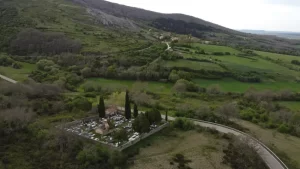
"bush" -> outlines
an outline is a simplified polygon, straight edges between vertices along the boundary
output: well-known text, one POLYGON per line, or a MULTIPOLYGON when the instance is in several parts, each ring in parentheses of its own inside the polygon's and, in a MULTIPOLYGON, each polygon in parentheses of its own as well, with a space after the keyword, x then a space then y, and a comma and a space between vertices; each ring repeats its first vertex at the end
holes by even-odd
POLYGON ((43 59, 41 60, 36 63, 38 69, 41 70, 46 71, 50 71, 51 69, 55 64, 52 60, 43 59))
POLYGON ((183 118, 176 118, 176 119, 173 123, 173 125, 174 127, 185 131, 192 130, 196 127, 195 126, 193 122, 187 119, 183 118))
POLYGON ((288 125, 286 124, 281 124, 278 128, 277 130, 282 133, 289 133, 290 131, 290 129, 288 125))
POLYGON ((75 109, 78 109, 84 111, 90 111, 92 108, 92 104, 87 98, 78 96, 79 97, 75 97, 74 99, 69 100, 67 104, 67 109, 68 107, 69 111, 71 111, 75 109))

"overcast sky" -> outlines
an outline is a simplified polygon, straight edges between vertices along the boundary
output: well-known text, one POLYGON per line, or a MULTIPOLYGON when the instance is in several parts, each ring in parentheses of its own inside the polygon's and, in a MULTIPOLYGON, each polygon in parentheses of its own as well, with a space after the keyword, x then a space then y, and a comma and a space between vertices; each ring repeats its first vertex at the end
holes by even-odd
POLYGON ((181 13, 194 16, 229 28, 234 29, 251 29, 260 30, 283 31, 289 31, 300 32, 300 0, 107 0, 109 1, 130 6, 132 6, 163 13, 181 13))

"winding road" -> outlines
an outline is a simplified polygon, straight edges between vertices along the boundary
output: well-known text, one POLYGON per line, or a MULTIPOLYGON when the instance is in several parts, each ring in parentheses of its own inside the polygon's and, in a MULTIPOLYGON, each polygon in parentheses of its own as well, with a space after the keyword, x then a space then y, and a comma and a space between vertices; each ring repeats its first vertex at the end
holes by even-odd
MULTIPOLYGON (((249 144, 254 148, 270 169, 288 169, 288 167, 281 161, 279 157, 277 157, 275 153, 274 153, 266 146, 261 142, 253 137, 245 133, 230 127, 218 124, 199 120, 191 119, 189 119, 195 123, 193 124, 203 127, 211 128, 215 129, 220 132, 223 133, 229 134, 229 133, 239 137, 241 137, 241 139, 245 138, 249 141, 248 144, 249 144)), ((168 117, 169 120, 174 120, 177 118, 172 117, 168 117)), ((165 116, 163 115, 162 115, 163 117, 165 116)))
POLYGON ((0 74, 0 78, 2 78, 2 79, 14 84, 16 84, 18 82, 14 80, 5 76, 0 74))
MULTIPOLYGON (((247 143, 249 144, 257 150, 257 152, 268 166, 271 169, 288 169, 288 167, 277 157, 275 153, 274 153, 266 146, 261 142, 253 137, 245 133, 230 127, 219 124, 193 119, 188 119, 194 122, 194 124, 199 126, 216 129, 218 131, 222 133, 230 133, 234 135, 238 136, 242 138, 248 138, 249 142, 247 143)), ((15 84, 18 82, 14 80, 2 75, 0 75, 0 79, 1 78, 11 83, 15 84)), ((168 116, 168 119, 172 121, 176 119, 175 117, 168 116)), ((124 107, 119 107, 117 108, 124 111, 124 107)), ((166 115, 162 115, 163 119, 166 115)), ((143 112, 138 112, 141 113, 143 112)))

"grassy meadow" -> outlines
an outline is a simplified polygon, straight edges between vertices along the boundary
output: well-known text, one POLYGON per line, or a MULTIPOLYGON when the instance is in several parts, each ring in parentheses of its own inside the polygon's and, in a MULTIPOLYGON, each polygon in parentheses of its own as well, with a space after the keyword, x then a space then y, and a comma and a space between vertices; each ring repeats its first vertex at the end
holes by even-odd
POLYGON ((290 91, 300 92, 300 86, 298 83, 292 82, 269 82, 255 83, 251 83, 241 82, 231 79, 225 79, 219 80, 196 79, 194 80, 193 81, 197 84, 202 87, 207 87, 211 85, 215 85, 216 84, 220 86, 222 91, 229 92, 243 92, 247 91, 250 87, 253 87, 258 90, 265 90, 269 89, 270 90, 277 91, 287 89, 292 90, 290 91))
POLYGON ((206 53, 219 52, 230 52, 232 54, 236 54, 240 53, 239 51, 230 47, 224 46, 213 45, 209 45, 197 43, 193 43, 192 46, 193 47, 197 47, 204 50, 206 53))
POLYGON ((31 64, 22 62, 17 62, 19 63, 23 66, 22 67, 21 69, 17 69, 10 67, 8 67, 0 66, 0 74, 2 74, 17 81, 22 81, 27 79, 29 74, 34 70, 36 69, 36 65, 35 64, 31 64))
POLYGON ((222 164, 222 159, 223 155, 222 149, 227 145, 227 141, 222 139, 217 139, 213 136, 209 134, 205 133, 199 133, 195 131, 182 132, 177 130, 169 132, 168 129, 166 129, 154 135, 153 135, 137 144, 129 149, 133 149, 139 147, 140 151, 138 155, 133 158, 135 164, 130 168, 134 169, 145 168, 143 169, 164 168, 174 168, 177 164, 170 165, 170 162, 173 156, 178 153, 182 154, 188 159, 192 162, 187 165, 193 168, 198 168, 200 166, 206 169, 216 169, 214 168, 230 169, 230 167, 226 165, 222 164))
POLYGON ((200 69, 208 70, 223 71, 225 70, 218 65, 213 63, 205 62, 201 62, 186 60, 177 60, 175 61, 168 61, 166 64, 166 66, 172 68, 172 67, 187 68, 195 70, 202 70, 200 69))

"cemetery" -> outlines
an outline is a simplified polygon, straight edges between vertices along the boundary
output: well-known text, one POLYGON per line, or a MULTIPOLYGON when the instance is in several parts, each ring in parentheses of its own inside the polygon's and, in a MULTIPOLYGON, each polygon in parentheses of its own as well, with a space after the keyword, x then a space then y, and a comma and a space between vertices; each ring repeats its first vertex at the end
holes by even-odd
POLYGON ((160 112, 158 110, 154 110, 148 111, 144 113, 138 113, 136 104, 133 113, 133 117, 131 117, 132 113, 131 109, 125 108, 125 109, 115 106, 109 106, 105 109, 104 105, 104 101, 100 98, 99 107, 98 106, 99 115, 97 116, 87 118, 68 123, 63 125, 62 129, 77 136, 83 137, 106 146, 120 151, 155 133, 159 131, 168 125, 168 122, 162 119, 160 112))

